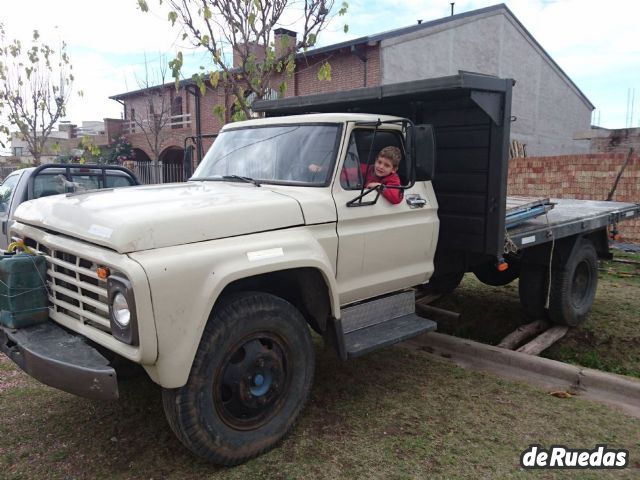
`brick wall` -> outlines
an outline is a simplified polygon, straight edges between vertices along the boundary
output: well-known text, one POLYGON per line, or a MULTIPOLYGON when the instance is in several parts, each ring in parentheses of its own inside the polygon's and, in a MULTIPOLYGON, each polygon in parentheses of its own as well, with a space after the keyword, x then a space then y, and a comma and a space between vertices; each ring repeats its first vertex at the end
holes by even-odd
MULTIPOLYGON (((622 153, 606 153, 565 156, 516 158, 509 161, 508 194, 541 197, 568 198, 602 200, 606 199, 627 156, 622 153)), ((640 158, 637 154, 632 156, 618 184, 613 201, 640 203, 640 158)), ((624 241, 640 243, 640 219, 621 223, 618 227, 624 241)))
POLYGON ((380 64, 379 49, 378 45, 361 50, 357 55, 347 50, 337 51, 327 55, 317 55, 303 58, 297 61, 295 76, 295 90, 292 94, 298 96, 331 92, 342 91, 369 86, 374 86, 380 84, 380 64), (318 71, 325 62, 330 63, 332 75, 331 81, 317 80, 318 71))

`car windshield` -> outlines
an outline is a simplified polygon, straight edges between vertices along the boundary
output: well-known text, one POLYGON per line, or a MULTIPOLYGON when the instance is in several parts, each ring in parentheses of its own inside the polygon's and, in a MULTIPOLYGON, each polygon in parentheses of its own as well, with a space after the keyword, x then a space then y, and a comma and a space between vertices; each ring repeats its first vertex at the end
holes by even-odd
POLYGON ((192 180, 205 180, 228 179, 243 177, 266 183, 287 184, 296 184, 318 186, 327 185, 336 155, 339 133, 340 129, 339 125, 283 125, 243 128, 225 131, 220 134, 193 175, 192 180))

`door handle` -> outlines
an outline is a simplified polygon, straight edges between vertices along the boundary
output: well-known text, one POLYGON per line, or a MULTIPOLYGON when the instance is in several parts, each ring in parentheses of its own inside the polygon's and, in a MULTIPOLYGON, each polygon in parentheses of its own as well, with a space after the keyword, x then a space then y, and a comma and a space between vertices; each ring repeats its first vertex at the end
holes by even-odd
POLYGON ((409 206, 409 207, 413 209, 418 208, 422 208, 427 204, 427 200, 421 197, 420 195, 416 194, 406 195, 406 202, 409 206))

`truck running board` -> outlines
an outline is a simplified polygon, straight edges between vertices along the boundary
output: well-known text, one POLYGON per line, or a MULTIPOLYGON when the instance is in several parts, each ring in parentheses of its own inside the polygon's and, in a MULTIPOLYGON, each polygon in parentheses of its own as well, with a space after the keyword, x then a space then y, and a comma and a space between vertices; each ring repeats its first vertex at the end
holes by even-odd
POLYGON ((436 329, 437 325, 434 321, 423 318, 415 314, 415 294, 413 290, 369 301, 341 309, 341 319, 336 322, 339 349, 340 356, 344 359, 353 358, 370 352, 374 350, 394 344, 436 329))

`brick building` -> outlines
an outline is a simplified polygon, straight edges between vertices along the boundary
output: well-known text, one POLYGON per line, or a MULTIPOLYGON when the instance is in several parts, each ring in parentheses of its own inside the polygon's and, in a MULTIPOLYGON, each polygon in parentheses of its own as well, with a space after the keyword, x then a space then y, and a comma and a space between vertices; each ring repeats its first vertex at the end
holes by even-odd
MULTIPOLYGON (((297 54, 295 73, 287 81, 286 97, 348 90, 362 87, 456 74, 460 69, 515 79, 512 110, 515 120, 511 128, 512 140, 530 155, 585 153, 589 151, 589 140, 574 140, 575 133, 589 129, 593 106, 580 90, 544 50, 505 5, 501 4, 379 34, 363 37, 297 54), (330 81, 318 80, 318 71, 325 62, 330 62, 332 77, 330 81)), ((162 96, 168 101, 171 118, 164 133, 157 157, 164 164, 181 162, 185 138, 193 135, 217 133, 223 124, 214 113, 214 106, 223 106, 225 124, 230 120, 233 99, 223 86, 208 86, 203 96, 191 81, 183 81, 177 93, 173 84, 120 94, 109 97, 123 104, 125 121, 108 134, 126 133, 136 149, 139 159, 151 159, 156 156, 151 150, 147 139, 131 122, 132 114, 143 110, 150 94, 162 96)), ((296 36, 294 32, 278 28, 276 35, 296 36)), ((273 92, 282 79, 277 79, 273 92)))

